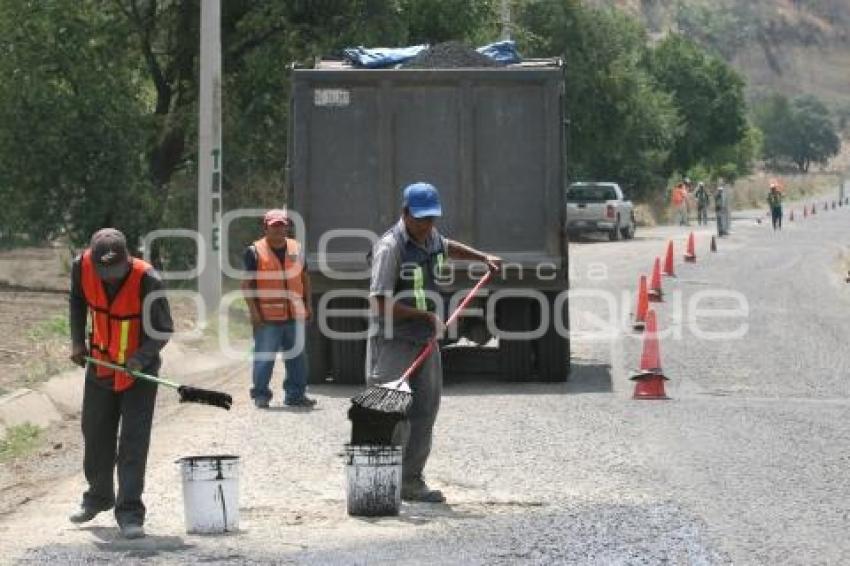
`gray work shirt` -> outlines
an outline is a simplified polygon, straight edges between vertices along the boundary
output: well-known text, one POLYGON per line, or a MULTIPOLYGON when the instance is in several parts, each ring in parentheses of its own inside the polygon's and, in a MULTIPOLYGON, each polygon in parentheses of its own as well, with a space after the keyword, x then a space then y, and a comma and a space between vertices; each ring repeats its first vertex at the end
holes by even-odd
MULTIPOLYGON (((416 242, 410 237, 401 219, 397 224, 380 238, 373 248, 371 256, 372 264, 370 286, 370 297, 382 296, 390 299, 396 294, 403 265, 403 258, 409 255, 411 251, 410 246, 414 246, 424 253, 447 252, 448 247, 445 238, 434 228, 423 245, 416 242)), ((373 315, 371 322, 372 332, 378 332, 379 337, 390 337, 420 343, 427 342, 433 335, 433 326, 426 321, 415 319, 392 321, 391 333, 388 333, 385 324, 387 315, 373 315)), ((425 270, 425 287, 432 291, 437 290, 432 271, 425 270)))

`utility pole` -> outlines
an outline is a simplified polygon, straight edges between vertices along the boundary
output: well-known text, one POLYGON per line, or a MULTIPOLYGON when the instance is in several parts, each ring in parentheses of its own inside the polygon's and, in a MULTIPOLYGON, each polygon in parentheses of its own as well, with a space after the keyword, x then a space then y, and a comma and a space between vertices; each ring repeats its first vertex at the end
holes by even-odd
POLYGON ((221 125, 221 52, 220 29, 220 0, 201 0, 199 123, 198 190, 198 230, 204 244, 199 251, 205 257, 203 262, 200 257, 197 264, 205 266, 198 276, 198 290, 209 314, 217 311, 221 298, 220 222, 222 207, 221 192, 222 178, 221 125))
POLYGON ((511 0, 501 0, 501 40, 507 40, 511 39, 511 34, 510 30, 511 26, 511 8, 510 4, 511 0))

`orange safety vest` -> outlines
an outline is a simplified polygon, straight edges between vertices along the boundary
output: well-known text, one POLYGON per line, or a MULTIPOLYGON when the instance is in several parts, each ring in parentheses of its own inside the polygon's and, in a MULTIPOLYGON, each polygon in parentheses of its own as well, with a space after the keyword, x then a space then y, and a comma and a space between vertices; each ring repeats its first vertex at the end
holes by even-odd
POLYGON ((681 205, 684 201, 686 197, 687 193, 686 189, 681 185, 677 185, 674 189, 672 195, 672 199, 673 205, 677 206, 681 205))
POLYGON ((257 253, 257 267, 256 288, 258 292, 257 300, 264 320, 269 321, 304 320, 306 316, 302 275, 304 266, 300 254, 300 246, 296 240, 287 237, 285 259, 283 265, 265 238, 261 238, 253 243, 257 253))
MULTIPOLYGON (((103 284, 95 269, 90 250, 86 250, 82 256, 81 267, 81 284, 83 293, 89 308, 90 324, 89 344, 92 358, 122 365, 135 353, 139 346, 141 333, 141 314, 142 310, 141 281, 145 272, 151 268, 151 264, 135 258, 131 258, 131 268, 114 299, 110 302, 103 284)), ((126 390, 134 384, 134 379, 127 373, 96 366, 96 376, 102 379, 113 377, 113 388, 117 393, 126 390)))

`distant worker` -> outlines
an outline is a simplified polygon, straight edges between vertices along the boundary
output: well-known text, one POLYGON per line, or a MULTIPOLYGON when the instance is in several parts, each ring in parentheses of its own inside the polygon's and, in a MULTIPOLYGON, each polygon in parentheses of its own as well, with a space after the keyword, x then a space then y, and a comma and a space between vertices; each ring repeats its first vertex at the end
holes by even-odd
POLYGON ((267 409, 273 396, 269 386, 278 352, 284 354, 285 376, 283 385, 285 406, 311 408, 317 401, 306 396, 307 374, 305 324, 312 316, 310 303, 311 287, 303 253, 298 242, 289 236, 289 220, 285 210, 273 209, 265 213, 263 221, 264 236, 256 241, 246 249, 243 260, 245 270, 251 277, 242 282, 242 290, 248 307, 254 336, 254 356, 250 396, 258 409, 267 409))
POLYGON ((692 199, 694 191, 694 187, 692 182, 690 178, 686 177, 683 182, 685 190, 685 213, 686 223, 689 225, 690 212, 692 208, 692 199))
POLYGON ((697 217, 699 225, 707 225, 708 220, 709 195, 703 182, 699 182, 695 193, 695 197, 697 201, 697 217))
POLYGON ((124 234, 113 228, 104 228, 93 234, 89 247, 72 263, 70 302, 71 361, 86 368, 81 421, 84 444, 84 473, 88 486, 78 510, 70 516, 70 521, 78 524, 90 521, 101 512, 114 508, 114 514, 122 535, 129 539, 144 537, 145 508, 142 498, 157 388, 155 383, 134 379, 130 374, 87 363, 86 356, 156 376, 161 364, 160 352, 173 330, 173 322, 161 279, 150 264, 130 256, 124 234), (113 485, 117 466, 117 497, 113 485))
POLYGON ((687 200, 688 194, 684 183, 680 183, 673 189, 672 196, 672 204, 674 212, 674 222, 681 226, 688 225, 687 206, 687 200))
POLYGON ((721 179, 715 193, 715 211, 716 215, 718 236, 724 236, 729 235, 730 211, 729 194, 721 179))
POLYGON ((776 181, 770 183, 770 187, 767 199, 770 209, 773 227, 774 230, 781 230, 782 226, 783 209, 782 204, 782 194, 776 181))

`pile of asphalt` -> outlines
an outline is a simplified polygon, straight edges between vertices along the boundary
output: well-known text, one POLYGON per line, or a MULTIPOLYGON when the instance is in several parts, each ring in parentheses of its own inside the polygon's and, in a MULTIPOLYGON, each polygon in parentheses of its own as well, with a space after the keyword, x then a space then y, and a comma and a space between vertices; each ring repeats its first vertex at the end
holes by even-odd
POLYGON ((470 68, 493 67, 502 66, 497 62, 458 41, 450 41, 444 43, 436 44, 420 53, 414 58, 404 63, 403 68, 414 69, 445 68, 470 68))

